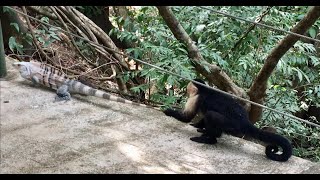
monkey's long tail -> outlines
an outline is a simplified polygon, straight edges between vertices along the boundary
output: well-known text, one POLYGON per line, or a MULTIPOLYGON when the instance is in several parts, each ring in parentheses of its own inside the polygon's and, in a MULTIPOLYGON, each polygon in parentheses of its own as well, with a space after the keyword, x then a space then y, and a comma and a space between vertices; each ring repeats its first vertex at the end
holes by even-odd
POLYGON ((291 157, 292 153, 292 148, 291 144, 288 139, 280 135, 265 131, 259 129, 253 125, 249 123, 247 133, 251 135, 252 137, 260 140, 267 143, 268 144, 266 148, 265 153, 268 158, 272 160, 279 161, 283 162, 288 160, 291 157), (282 154, 277 154, 279 145, 282 149, 282 154))

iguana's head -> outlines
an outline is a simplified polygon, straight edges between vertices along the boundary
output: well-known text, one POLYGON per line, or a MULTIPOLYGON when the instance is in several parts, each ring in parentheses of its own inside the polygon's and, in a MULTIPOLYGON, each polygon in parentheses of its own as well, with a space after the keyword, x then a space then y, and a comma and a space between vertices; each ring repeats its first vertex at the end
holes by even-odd
POLYGON ((15 62, 11 65, 15 68, 18 69, 22 77, 26 78, 30 78, 31 73, 31 69, 30 64, 29 62, 15 62))

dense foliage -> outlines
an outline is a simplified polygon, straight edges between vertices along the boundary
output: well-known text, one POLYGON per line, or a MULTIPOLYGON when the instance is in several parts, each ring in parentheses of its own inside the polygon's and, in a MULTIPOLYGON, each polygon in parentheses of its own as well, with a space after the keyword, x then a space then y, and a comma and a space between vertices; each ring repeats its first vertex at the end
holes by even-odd
MULTIPOLYGON (((207 10, 196 7, 172 7, 173 12, 186 31, 195 42, 205 59, 211 63, 217 63, 233 80, 239 86, 247 90, 251 85, 269 53, 286 34, 260 27, 256 27, 241 41, 239 46, 234 48, 235 44, 251 25, 245 22, 218 15, 207 10)), ((303 104, 320 106, 320 61, 313 42, 298 41, 281 59, 269 81, 265 105, 290 114, 294 114, 302 109, 303 104)), ((129 13, 134 21, 120 17, 112 17, 113 21, 123 26, 122 30, 113 29, 110 33, 116 34, 119 38, 135 42, 138 46, 126 50, 133 56, 189 78, 197 77, 196 71, 192 67, 183 44, 178 42, 157 12, 156 7, 143 7, 129 13)), ((316 161, 320 161, 320 130, 276 113, 265 110, 262 119, 257 125, 262 126, 270 125, 277 128, 280 133, 290 138, 295 146, 294 154, 305 158, 309 158, 316 161)), ((152 99, 169 104, 174 103, 182 97, 186 84, 177 77, 159 72, 151 67, 143 66, 140 75, 151 79, 151 83, 156 83, 158 91, 152 95, 152 99), (174 86, 168 94, 163 96, 164 85, 174 86), (172 91, 178 89, 182 91, 172 91)), ((288 31, 303 17, 309 7, 272 7, 261 22, 288 31)), ((233 7, 211 7, 211 8, 253 21, 266 10, 266 7, 233 7)), ((320 26, 320 20, 305 34, 315 39, 320 26)), ((146 90, 149 86, 143 85, 134 89, 146 90)), ((125 74, 128 76, 133 74, 125 74)))

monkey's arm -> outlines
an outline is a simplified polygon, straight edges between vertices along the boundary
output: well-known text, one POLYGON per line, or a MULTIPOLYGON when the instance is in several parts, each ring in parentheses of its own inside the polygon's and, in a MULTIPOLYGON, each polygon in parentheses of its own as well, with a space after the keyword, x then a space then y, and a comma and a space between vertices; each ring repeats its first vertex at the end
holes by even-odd
POLYGON ((174 110, 169 108, 169 109, 164 110, 164 112, 167 116, 171 116, 175 118, 180 121, 187 123, 192 121, 192 120, 196 115, 199 109, 199 102, 202 98, 199 97, 197 87, 194 86, 192 82, 190 82, 187 87, 187 92, 189 95, 189 97, 187 101, 183 110, 174 110))
POLYGON ((176 119, 182 122, 189 123, 187 122, 191 122, 192 118, 193 119, 196 114, 197 113, 190 113, 180 110, 167 109, 163 111, 165 112, 164 113, 168 116, 174 117, 176 119))

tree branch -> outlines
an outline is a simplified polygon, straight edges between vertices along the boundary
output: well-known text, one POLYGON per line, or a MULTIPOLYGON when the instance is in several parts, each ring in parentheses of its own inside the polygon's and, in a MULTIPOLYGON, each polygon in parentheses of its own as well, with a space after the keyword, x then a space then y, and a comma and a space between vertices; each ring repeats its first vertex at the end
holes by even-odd
MULTIPOLYGON (((267 87, 267 80, 268 80, 281 57, 295 44, 295 42, 299 40, 299 37, 289 34, 282 40, 279 43, 271 52, 267 57, 264 65, 258 74, 249 91, 248 94, 250 96, 250 100, 261 104, 263 103, 267 87)), ((320 16, 320 6, 314 6, 309 11, 304 17, 297 25, 293 27, 292 32, 300 34, 304 34, 315 22, 320 16)), ((262 112, 262 108, 252 105, 250 113, 250 120, 254 123, 260 119, 262 112)))
MULTIPOLYGON (((215 64, 210 64, 205 61, 196 45, 194 44, 192 40, 180 24, 169 7, 165 6, 157 6, 160 14, 176 38, 178 40, 182 43, 186 45, 189 57, 193 60, 192 63, 196 70, 201 74, 206 77, 208 81, 212 84, 216 85, 218 88, 227 92, 232 93, 238 96, 246 98, 246 94, 243 89, 242 89, 235 84, 226 73, 222 71, 222 69, 215 64), (210 72, 207 71, 204 66, 209 67, 210 72)), ((248 109, 250 104, 244 103, 246 108, 248 109)))

